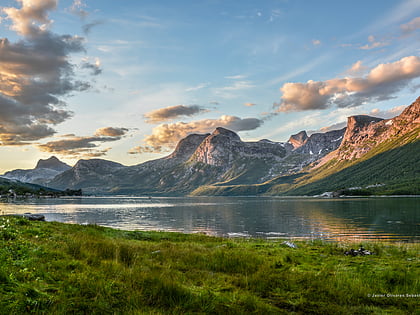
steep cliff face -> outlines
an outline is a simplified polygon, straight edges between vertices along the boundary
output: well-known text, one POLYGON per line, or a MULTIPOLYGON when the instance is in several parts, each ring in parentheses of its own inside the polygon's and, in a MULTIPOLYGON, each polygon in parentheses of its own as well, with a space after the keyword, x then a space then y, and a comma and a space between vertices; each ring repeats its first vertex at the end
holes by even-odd
POLYGON ((302 131, 298 133, 297 134, 291 135, 288 141, 293 147, 295 149, 296 149, 304 145, 306 142, 308 138, 306 131, 302 131))
POLYGON ((193 134, 189 135, 185 138, 179 141, 173 153, 166 157, 165 160, 174 159, 179 159, 184 161, 188 160, 191 156, 197 149, 200 144, 211 134, 208 133, 206 134, 193 134))
MULTIPOLYGON (((384 120, 384 119, 361 115, 357 116, 352 116, 348 118, 348 122, 347 129, 342 142, 335 156, 340 160, 351 160, 360 158, 372 149, 385 141, 388 141, 418 129, 420 124, 420 97, 415 102, 406 108, 400 115, 390 119, 384 120)), ((404 145, 402 141, 399 145, 404 145)), ((417 139, 419 137, 417 132, 417 139)))
POLYGON ((227 168, 231 167, 238 159, 262 159, 266 158, 279 160, 285 156, 286 150, 283 143, 274 142, 266 140, 255 142, 243 142, 237 134, 224 128, 219 127, 200 144, 190 159, 190 162, 200 162, 207 165, 216 166, 227 168))
POLYGON ((202 143, 198 147, 195 151, 191 159, 193 161, 215 166, 225 166, 230 165, 233 161, 234 154, 234 150, 243 143, 237 134, 225 128, 219 127, 210 135, 206 137, 202 143))

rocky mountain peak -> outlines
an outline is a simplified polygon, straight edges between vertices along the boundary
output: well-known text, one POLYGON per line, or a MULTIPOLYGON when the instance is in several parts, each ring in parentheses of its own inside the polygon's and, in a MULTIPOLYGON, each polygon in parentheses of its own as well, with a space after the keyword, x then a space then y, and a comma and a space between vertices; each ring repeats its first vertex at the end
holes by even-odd
POLYGON ((306 131, 301 131, 298 133, 290 136, 290 137, 288 141, 291 145, 292 144, 294 149, 298 148, 305 144, 308 138, 306 131))
POLYGON ((347 134, 350 134, 358 131, 373 123, 379 122, 380 121, 384 119, 380 118, 379 118, 366 115, 356 115, 348 117, 347 122, 347 134))
POLYGON ((420 97, 418 97, 415 102, 414 102, 403 111, 398 117, 399 119, 403 119, 407 121, 411 121, 416 124, 420 123, 420 97))
POLYGON ((212 136, 215 136, 220 135, 228 137, 232 139, 232 140, 241 141, 240 137, 234 132, 230 130, 226 129, 222 127, 217 127, 213 133, 212 132, 212 136))
POLYGON ((177 159, 188 160, 198 147, 203 141, 205 139, 211 134, 208 133, 206 134, 192 134, 179 141, 173 153, 169 155, 166 159, 177 158, 177 159))
POLYGON ((71 166, 70 166, 65 163, 61 161, 56 157, 54 156, 49 157, 51 158, 45 159, 40 159, 37 164, 35 168, 35 169, 39 169, 43 168, 46 169, 50 169, 58 171, 65 171, 71 168, 71 166))
POLYGON ((231 149, 238 143, 242 143, 240 137, 234 132, 224 128, 218 126, 213 133, 205 138, 195 151, 191 159, 196 162, 200 162, 211 165, 218 166, 223 166, 229 164, 233 158, 231 149))

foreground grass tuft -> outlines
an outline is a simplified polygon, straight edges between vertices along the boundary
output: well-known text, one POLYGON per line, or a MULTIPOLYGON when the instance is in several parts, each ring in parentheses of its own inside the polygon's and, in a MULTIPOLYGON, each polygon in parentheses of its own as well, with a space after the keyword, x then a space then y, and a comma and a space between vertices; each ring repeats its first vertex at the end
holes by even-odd
POLYGON ((0 314, 22 314, 26 313, 55 314, 277 314, 414 314, 420 307, 420 244, 397 244, 377 243, 355 244, 326 243, 321 241, 297 242, 298 248, 287 247, 280 241, 246 240, 234 240, 196 235, 158 232, 122 231, 92 225, 88 226, 72 225, 53 222, 32 222, 16 217, 0 217, 0 314), (372 256, 345 256, 344 251, 361 246, 375 252, 372 256))

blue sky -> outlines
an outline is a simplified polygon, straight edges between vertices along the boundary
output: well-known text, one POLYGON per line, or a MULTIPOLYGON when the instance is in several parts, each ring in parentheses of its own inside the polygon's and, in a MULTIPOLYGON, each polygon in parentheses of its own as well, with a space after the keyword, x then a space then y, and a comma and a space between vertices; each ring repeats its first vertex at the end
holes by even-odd
POLYGON ((417 98, 420 81, 420 1, 306 1, 288 0, 236 1, 186 1, 26 0, 14 1, 6 0, 1 5, 0 36, 4 42, 0 49, 0 127, 1 155, 0 172, 16 168, 32 168, 38 159, 54 155, 71 164, 81 158, 104 158, 130 165, 167 155, 179 139, 190 133, 205 133, 221 126, 237 131, 243 140, 250 141, 266 138, 275 141, 287 141, 289 136, 302 130, 313 131, 346 121, 346 117, 356 114, 366 114, 388 118, 396 115, 417 98))

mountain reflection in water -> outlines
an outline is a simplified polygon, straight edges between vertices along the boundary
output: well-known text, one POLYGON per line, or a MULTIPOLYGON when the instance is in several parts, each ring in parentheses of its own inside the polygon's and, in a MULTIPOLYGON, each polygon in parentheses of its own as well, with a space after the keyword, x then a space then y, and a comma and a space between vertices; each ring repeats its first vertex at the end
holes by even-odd
POLYGON ((240 197, 159 198, 116 196, 118 197, 93 197, 46 199, 31 199, 24 201, 6 202, 0 203, 0 214, 22 214, 26 212, 43 214, 48 221, 55 221, 84 224, 94 224, 128 230, 153 230, 176 231, 187 233, 196 233, 201 232, 211 235, 236 237, 291 238, 336 240, 384 240, 417 242, 420 240, 419 231, 419 223, 420 197, 386 197, 330 199, 300 198, 240 197))

